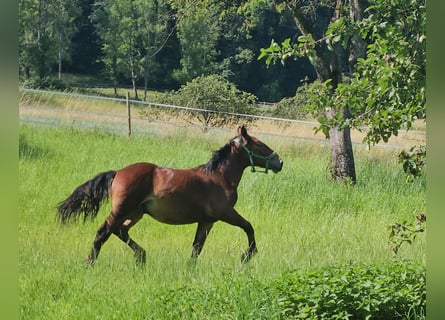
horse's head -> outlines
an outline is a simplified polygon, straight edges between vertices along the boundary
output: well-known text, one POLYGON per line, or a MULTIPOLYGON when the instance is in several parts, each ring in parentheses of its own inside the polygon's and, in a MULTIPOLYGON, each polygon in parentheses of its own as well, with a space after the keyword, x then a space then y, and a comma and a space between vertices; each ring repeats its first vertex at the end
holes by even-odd
POLYGON ((242 126, 238 128, 238 135, 233 141, 234 143, 238 143, 241 148, 247 153, 252 171, 255 172, 255 166, 261 167, 265 169, 266 174, 270 168, 274 173, 280 172, 283 166, 283 162, 276 152, 275 152, 269 147, 264 143, 258 139, 248 134, 246 128, 242 126))

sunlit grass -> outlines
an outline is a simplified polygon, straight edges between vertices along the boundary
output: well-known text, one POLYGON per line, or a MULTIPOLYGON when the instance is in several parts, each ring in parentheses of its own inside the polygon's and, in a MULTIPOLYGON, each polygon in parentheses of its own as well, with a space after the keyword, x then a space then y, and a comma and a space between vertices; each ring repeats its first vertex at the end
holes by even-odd
MULTIPOLYGON (((170 167, 187 168, 206 162, 214 152, 236 133, 187 134, 184 130, 167 137, 127 136, 94 130, 82 130, 66 128, 45 128, 21 124, 20 132, 19 189, 19 228, 20 304, 22 318, 67 319, 163 319, 167 313, 166 306, 160 304, 159 295, 178 288, 198 288, 233 292, 233 299, 240 299, 240 308, 250 308, 246 291, 252 280, 270 281, 288 270, 297 269, 303 271, 324 266, 354 262, 378 264, 394 260, 407 260, 425 264, 425 239, 422 234, 412 245, 402 246, 398 257, 393 257, 389 244, 389 225, 394 222, 412 221, 415 214, 425 210, 425 178, 408 185, 394 152, 378 150, 370 151, 357 147, 356 153, 358 184, 354 187, 347 187, 329 180, 327 169, 329 150, 325 144, 298 143, 279 138, 261 138, 279 153, 284 161, 283 171, 277 174, 251 173, 247 168, 239 187, 239 199, 236 208, 255 228, 259 252, 247 266, 240 265, 240 255, 247 246, 247 238, 241 229, 219 222, 215 224, 196 265, 188 264, 196 225, 168 226, 146 217, 131 230, 131 236, 147 250, 147 264, 145 268, 136 267, 131 249, 114 236, 105 245, 94 268, 84 268, 82 262, 89 251, 97 229, 110 210, 109 202, 103 207, 95 221, 64 226, 58 225, 55 220, 56 206, 77 186, 99 172, 119 168, 138 161, 147 161, 170 167), (246 282, 246 288, 234 288, 229 285, 237 280, 246 282)), ((196 308, 211 307, 211 301, 189 301, 185 295, 183 305, 190 303, 196 308)))

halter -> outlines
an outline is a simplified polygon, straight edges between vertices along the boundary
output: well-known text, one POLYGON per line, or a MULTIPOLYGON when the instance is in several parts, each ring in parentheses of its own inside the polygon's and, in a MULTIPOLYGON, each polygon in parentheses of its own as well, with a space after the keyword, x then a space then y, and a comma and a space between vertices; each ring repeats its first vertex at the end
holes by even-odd
POLYGON ((255 153, 248 148, 241 142, 239 138, 233 140, 239 143, 239 144, 248 154, 251 167, 251 171, 254 172, 268 173, 269 166, 270 160, 277 156, 276 152, 274 150, 270 155, 266 156, 263 156, 255 153), (256 171, 254 162, 254 158, 256 158, 261 159, 266 161, 265 171, 256 171))

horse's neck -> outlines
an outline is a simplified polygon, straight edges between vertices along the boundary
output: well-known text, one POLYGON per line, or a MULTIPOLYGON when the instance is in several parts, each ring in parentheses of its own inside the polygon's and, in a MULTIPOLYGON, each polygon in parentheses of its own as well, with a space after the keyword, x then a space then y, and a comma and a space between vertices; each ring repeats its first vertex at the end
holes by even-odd
POLYGON ((232 159, 224 164, 220 169, 221 172, 224 177, 225 181, 233 188, 236 188, 239 184, 243 174, 244 170, 248 165, 248 163, 243 163, 245 162, 241 159, 239 154, 235 154, 237 155, 232 155, 232 159))

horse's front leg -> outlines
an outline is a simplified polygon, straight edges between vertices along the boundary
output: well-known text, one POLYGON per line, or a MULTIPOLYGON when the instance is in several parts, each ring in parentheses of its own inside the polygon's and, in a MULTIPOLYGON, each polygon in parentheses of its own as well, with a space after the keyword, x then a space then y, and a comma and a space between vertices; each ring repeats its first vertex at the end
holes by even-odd
POLYGON ((226 215, 221 216, 220 220, 241 228, 245 231, 248 239, 248 248, 243 254, 241 258, 241 262, 244 263, 248 262, 251 258, 254 255, 258 252, 254 235, 254 230, 250 222, 243 218, 235 209, 231 209, 226 215))
POLYGON ((214 224, 213 222, 199 222, 193 243, 192 255, 191 258, 195 261, 201 252, 204 245, 206 239, 210 231, 214 224))

